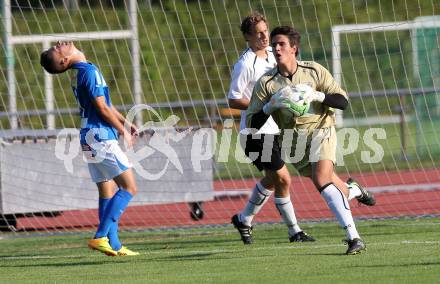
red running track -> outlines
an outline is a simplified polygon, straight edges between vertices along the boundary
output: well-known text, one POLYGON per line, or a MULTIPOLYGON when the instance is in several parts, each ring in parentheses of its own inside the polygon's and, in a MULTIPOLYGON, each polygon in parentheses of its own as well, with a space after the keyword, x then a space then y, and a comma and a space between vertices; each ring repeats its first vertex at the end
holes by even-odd
MULTIPOLYGON (((370 207, 351 201, 351 209, 355 218, 377 218, 407 216, 434 215, 440 214, 440 169, 425 170, 369 173, 353 175, 359 183, 374 190, 377 201, 376 206, 370 207)), ((197 221, 192 220, 189 215, 189 206, 185 203, 180 203, 161 205, 131 206, 127 209, 120 221, 120 226, 127 228, 153 228, 215 224, 225 224, 230 222, 230 217, 241 210, 246 203, 247 197, 225 197, 221 199, 203 203, 204 219, 197 221)), ((48 230, 81 230, 94 228, 97 224, 97 210, 76 210, 65 212, 59 216, 50 218, 46 217, 37 217, 19 218, 17 227, 19 231, 48 230)), ((298 220, 303 221, 314 221, 333 217, 326 204, 314 187, 309 179, 301 177, 292 177, 291 195, 298 220)), ((214 181, 214 189, 218 192, 243 190, 248 191, 255 185, 255 180, 227 180, 227 181, 214 181)), ((280 216, 273 203, 269 201, 256 218, 255 222, 280 222, 280 216)), ((341 178, 345 179, 349 176, 341 174, 341 178)))

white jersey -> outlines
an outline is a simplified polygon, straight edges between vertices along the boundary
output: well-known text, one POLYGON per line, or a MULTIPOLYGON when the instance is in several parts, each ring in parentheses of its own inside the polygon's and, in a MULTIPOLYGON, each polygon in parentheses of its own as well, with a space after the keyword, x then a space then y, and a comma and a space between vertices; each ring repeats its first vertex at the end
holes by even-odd
MULTIPOLYGON (((247 48, 242 54, 239 59, 233 67, 231 85, 228 94, 228 99, 240 99, 245 98, 250 100, 254 86, 257 81, 262 75, 276 66, 276 61, 271 47, 266 48, 267 58, 258 57, 252 50, 251 48, 247 48)), ((279 128, 271 116, 270 117, 257 133, 262 134, 279 134, 279 128)), ((240 129, 242 134, 248 134, 241 131, 246 128, 246 111, 242 109, 241 114, 240 129)))

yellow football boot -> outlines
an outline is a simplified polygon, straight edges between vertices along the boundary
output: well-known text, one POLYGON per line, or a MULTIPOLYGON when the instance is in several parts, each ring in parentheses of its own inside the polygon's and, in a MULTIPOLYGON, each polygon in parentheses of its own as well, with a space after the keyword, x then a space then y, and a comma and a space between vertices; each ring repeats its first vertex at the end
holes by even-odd
POLYGON ((135 252, 129 249, 124 246, 122 246, 120 250, 117 251, 117 255, 120 256, 135 256, 140 254, 137 252, 135 252))
POLYGON ((89 240, 88 245, 89 248, 92 249, 99 251, 109 256, 117 256, 118 254, 117 252, 112 249, 109 243, 109 241, 107 237, 103 237, 101 238, 93 239, 89 240))

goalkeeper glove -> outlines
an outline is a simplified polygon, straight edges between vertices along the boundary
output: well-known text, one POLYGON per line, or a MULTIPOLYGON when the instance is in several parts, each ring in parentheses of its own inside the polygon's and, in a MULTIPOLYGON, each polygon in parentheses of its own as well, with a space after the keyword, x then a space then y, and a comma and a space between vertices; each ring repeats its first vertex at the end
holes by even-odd
POLYGON ((297 84, 295 87, 296 90, 301 93, 304 98, 304 101, 308 104, 315 101, 322 103, 323 102, 325 98, 325 94, 321 92, 317 91, 316 92, 313 88, 306 84, 297 84))
POLYGON ((279 109, 285 109, 289 108, 290 104, 286 94, 288 90, 286 89, 291 88, 288 86, 283 88, 278 91, 271 97, 270 101, 263 106, 263 112, 268 115, 279 109))
POLYGON ((313 91, 305 97, 305 101, 308 103, 310 103, 316 101, 321 103, 323 102, 325 98, 325 94, 321 92, 317 91, 313 91))
MULTIPOLYGON (((274 111, 278 109, 285 109, 292 113, 295 116, 301 116, 308 111, 309 105, 304 99, 307 90, 303 90, 299 88, 290 86, 285 86, 287 87, 282 88, 273 95, 270 101, 263 108, 264 112, 269 115, 274 111)), ((303 86, 307 86, 311 91, 312 89, 306 85, 303 86)))

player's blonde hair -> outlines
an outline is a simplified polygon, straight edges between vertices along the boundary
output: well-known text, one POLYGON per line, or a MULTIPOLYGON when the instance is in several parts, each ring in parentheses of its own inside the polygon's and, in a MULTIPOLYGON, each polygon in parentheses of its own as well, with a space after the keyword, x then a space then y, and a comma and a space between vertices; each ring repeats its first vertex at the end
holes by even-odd
POLYGON ((241 24, 240 29, 242 31, 243 35, 250 34, 251 34, 252 30, 252 28, 256 26, 258 23, 262 21, 268 24, 267 20, 265 16, 256 11, 253 12, 253 13, 244 18, 241 24))

